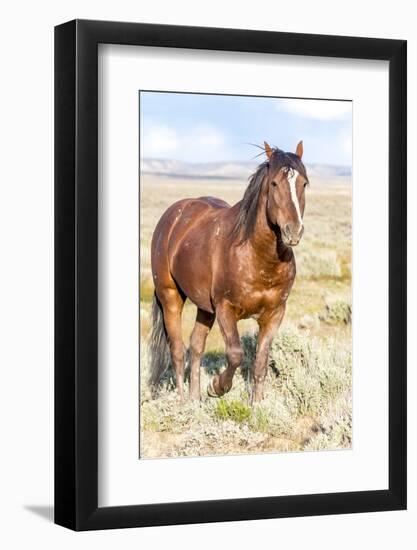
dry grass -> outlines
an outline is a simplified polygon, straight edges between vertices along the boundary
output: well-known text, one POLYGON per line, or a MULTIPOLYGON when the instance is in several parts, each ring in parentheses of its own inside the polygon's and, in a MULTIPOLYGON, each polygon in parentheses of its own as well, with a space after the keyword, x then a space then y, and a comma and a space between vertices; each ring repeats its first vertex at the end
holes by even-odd
MULTIPOLYGON (((238 324, 245 352, 245 362, 236 376, 233 390, 221 400, 205 397, 205 388, 211 375, 225 367, 224 344, 216 323, 210 333, 202 366, 202 404, 187 403, 181 407, 177 402, 171 379, 167 376, 166 385, 157 399, 152 399, 146 383, 148 364, 146 341, 149 330, 150 301, 153 293, 149 250, 152 231, 161 214, 174 201, 184 197, 207 195, 218 196, 232 204, 241 199, 245 184, 241 182, 186 181, 142 175, 141 186, 141 397, 140 420, 141 425, 140 450, 141 457, 187 456, 238 453, 335 449, 351 447, 351 191, 348 181, 341 178, 333 185, 314 181, 308 191, 305 219, 306 230, 302 242, 295 250, 297 261, 297 278, 288 301, 286 317, 271 350, 265 400, 253 408, 248 405, 246 388, 247 370, 253 361, 256 345, 256 323, 249 319, 238 324)), ((195 307, 187 302, 183 316, 183 333, 186 346, 195 320, 195 307)))

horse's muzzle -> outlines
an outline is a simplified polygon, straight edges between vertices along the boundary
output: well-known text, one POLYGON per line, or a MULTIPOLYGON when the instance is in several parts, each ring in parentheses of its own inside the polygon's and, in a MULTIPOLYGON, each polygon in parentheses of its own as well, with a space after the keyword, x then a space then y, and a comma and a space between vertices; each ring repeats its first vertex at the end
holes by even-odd
POLYGON ((304 226, 296 224, 285 224, 281 230, 283 242, 288 246, 295 246, 299 243, 304 232, 304 226))

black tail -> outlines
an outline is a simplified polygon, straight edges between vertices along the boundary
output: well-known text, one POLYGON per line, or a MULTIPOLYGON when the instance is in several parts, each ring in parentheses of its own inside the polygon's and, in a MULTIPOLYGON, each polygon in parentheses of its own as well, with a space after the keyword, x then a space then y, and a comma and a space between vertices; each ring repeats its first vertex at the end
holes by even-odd
POLYGON ((155 293, 154 294, 151 315, 151 331, 149 343, 150 361, 150 373, 149 382, 152 388, 156 389, 160 383, 162 377, 170 365, 170 353, 169 344, 164 322, 162 306, 155 293))

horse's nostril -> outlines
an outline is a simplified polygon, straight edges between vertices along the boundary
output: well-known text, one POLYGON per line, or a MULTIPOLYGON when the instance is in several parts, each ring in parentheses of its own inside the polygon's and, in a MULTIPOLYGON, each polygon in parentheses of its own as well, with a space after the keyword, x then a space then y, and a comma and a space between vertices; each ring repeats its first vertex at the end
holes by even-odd
POLYGON ((284 228, 284 232, 286 235, 290 235, 290 229, 289 224, 285 224, 284 228))

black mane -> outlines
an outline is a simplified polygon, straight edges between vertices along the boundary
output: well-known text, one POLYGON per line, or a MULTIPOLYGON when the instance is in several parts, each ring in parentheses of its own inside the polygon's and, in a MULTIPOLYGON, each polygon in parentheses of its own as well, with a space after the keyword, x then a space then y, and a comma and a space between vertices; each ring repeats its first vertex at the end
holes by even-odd
POLYGON ((243 197, 239 204, 239 209, 232 231, 232 237, 237 241, 239 245, 247 241, 253 233, 255 226, 257 215, 259 200, 263 186, 263 183, 270 169, 276 172, 283 168, 292 169, 296 170, 307 179, 306 170, 300 158, 296 155, 292 153, 286 153, 278 148, 274 148, 271 158, 259 165, 255 173, 251 176, 243 197))

